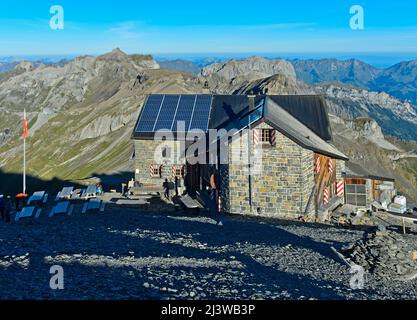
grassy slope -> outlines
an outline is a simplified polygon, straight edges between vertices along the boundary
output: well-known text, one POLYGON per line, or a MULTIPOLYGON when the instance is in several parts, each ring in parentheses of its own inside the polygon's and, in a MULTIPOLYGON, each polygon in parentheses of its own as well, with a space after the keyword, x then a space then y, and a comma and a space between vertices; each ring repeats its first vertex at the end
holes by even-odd
MULTIPOLYGON (((80 180, 96 175, 124 170, 133 171, 133 168, 129 168, 129 162, 134 152, 133 143, 130 138, 140 106, 144 100, 145 94, 153 92, 161 92, 165 93, 180 92, 186 93, 195 92, 201 92, 201 86, 195 82, 186 83, 184 79, 185 75, 179 72, 174 72, 163 70, 153 70, 148 72, 148 79, 144 87, 130 88, 130 82, 108 85, 104 88, 97 83, 92 85, 83 102, 66 106, 63 111, 52 118, 27 141, 27 174, 44 180, 80 180), (124 127, 100 137, 89 139, 80 139, 79 135, 84 128, 97 119, 107 115, 113 117, 124 115, 130 120, 124 127), (104 90, 105 94, 99 94, 104 90)), ((6 158, 6 164, 0 168, 3 172, 20 174, 22 170, 22 138, 16 138, 0 148, 0 154, 6 158)), ((20 185, 20 178, 18 177, 15 183, 20 185)), ((29 129, 34 124, 33 120, 29 124, 29 129)))

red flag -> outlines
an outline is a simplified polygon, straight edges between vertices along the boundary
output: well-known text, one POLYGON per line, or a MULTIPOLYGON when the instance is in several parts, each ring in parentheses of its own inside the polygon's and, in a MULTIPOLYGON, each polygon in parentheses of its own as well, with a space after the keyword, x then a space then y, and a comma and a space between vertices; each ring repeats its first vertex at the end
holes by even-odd
POLYGON ((26 111, 24 111, 23 129, 23 138, 26 139, 27 137, 27 124, 26 111))

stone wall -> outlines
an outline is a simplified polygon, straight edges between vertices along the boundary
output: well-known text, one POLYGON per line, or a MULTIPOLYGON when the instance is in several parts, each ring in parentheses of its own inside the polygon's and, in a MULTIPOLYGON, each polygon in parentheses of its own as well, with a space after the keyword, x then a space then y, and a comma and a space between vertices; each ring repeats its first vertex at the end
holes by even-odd
POLYGON ((225 212, 230 212, 230 203, 227 199, 231 198, 230 197, 230 190, 229 169, 229 165, 227 164, 220 164, 219 167, 219 173, 221 177, 220 182, 221 180, 220 190, 220 194, 221 198, 227 200, 225 201, 223 199, 222 205, 222 210, 225 212))
MULTIPOLYGON (((301 147, 277 131, 276 137, 277 141, 276 146, 263 145, 260 153, 256 154, 257 150, 253 146, 253 131, 249 131, 250 139, 248 139, 248 133, 230 144, 229 163, 229 197, 222 202, 227 202, 231 213, 244 214, 258 214, 271 217, 289 217, 294 218, 303 214, 314 185, 314 174, 313 169, 314 153, 301 147), (249 165, 232 162, 231 157, 235 157, 249 145, 253 162, 251 169, 252 173, 249 178, 249 165), (262 167, 259 173, 253 171, 259 169, 258 166, 262 167)), ((257 128, 270 128, 267 124, 262 124, 257 128)))
MULTIPOLYGON (((172 165, 175 164, 178 168, 185 164, 183 160, 178 160, 177 157, 180 151, 180 147, 178 142, 170 141, 166 141, 161 145, 162 141, 146 140, 135 140, 135 180, 147 184, 162 184, 165 179, 172 179, 172 165), (151 162, 153 163, 155 168, 162 166, 162 172, 161 176, 157 175, 151 178, 150 171, 151 162), (169 149, 165 155, 162 151, 166 147, 169 149)), ((183 185, 183 181, 181 181, 181 185, 183 185)))
POLYGON ((346 162, 342 160, 336 160, 336 181, 344 180, 343 179, 343 174, 346 170, 346 162))
POLYGON ((302 214, 310 214, 315 212, 314 199, 313 189, 315 184, 314 171, 314 152, 310 151, 311 150, 304 149, 298 146, 301 150, 299 151, 301 155, 301 176, 298 181, 301 185, 302 195, 301 205, 303 210, 302 214), (307 208, 308 201, 311 196, 311 202, 309 207, 307 208))

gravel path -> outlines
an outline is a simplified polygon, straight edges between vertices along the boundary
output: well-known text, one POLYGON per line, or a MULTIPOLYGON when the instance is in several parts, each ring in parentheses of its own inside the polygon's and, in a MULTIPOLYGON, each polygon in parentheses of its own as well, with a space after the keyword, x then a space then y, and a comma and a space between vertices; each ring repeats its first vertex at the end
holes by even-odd
POLYGON ((104 214, 81 215, 77 209, 72 217, 62 216, 37 222, 25 221, 8 225, 0 223, 0 298, 5 299, 417 299, 417 281, 402 282, 379 279, 367 274, 364 290, 352 290, 349 285, 350 277, 349 268, 337 261, 330 247, 339 248, 364 237, 364 232, 319 225, 230 216, 224 218, 224 227, 217 226, 214 219, 204 216, 196 216, 174 211, 162 213, 109 207, 104 214), (64 290, 50 290, 50 268, 53 264, 63 266, 65 286, 64 290))

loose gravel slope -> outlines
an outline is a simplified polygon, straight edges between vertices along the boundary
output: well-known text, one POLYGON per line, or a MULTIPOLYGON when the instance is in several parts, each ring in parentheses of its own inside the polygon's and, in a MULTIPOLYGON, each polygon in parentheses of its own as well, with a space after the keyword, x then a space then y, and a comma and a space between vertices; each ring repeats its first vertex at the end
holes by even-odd
POLYGON ((195 216, 173 211, 162 213, 113 207, 104 214, 81 215, 77 213, 71 217, 63 216, 50 219, 45 218, 36 223, 26 222, 8 225, 0 223, 0 299, 7 299, 413 299, 417 298, 417 286, 415 282, 400 282, 379 279, 367 274, 364 290, 352 290, 349 285, 351 276, 349 268, 336 260, 330 246, 339 249, 364 237, 364 232, 348 230, 329 226, 231 216, 224 217, 222 226, 217 226, 215 220, 206 216, 195 216), (50 267, 54 265, 61 265, 64 270, 64 290, 50 290, 49 283, 51 276, 50 267))

